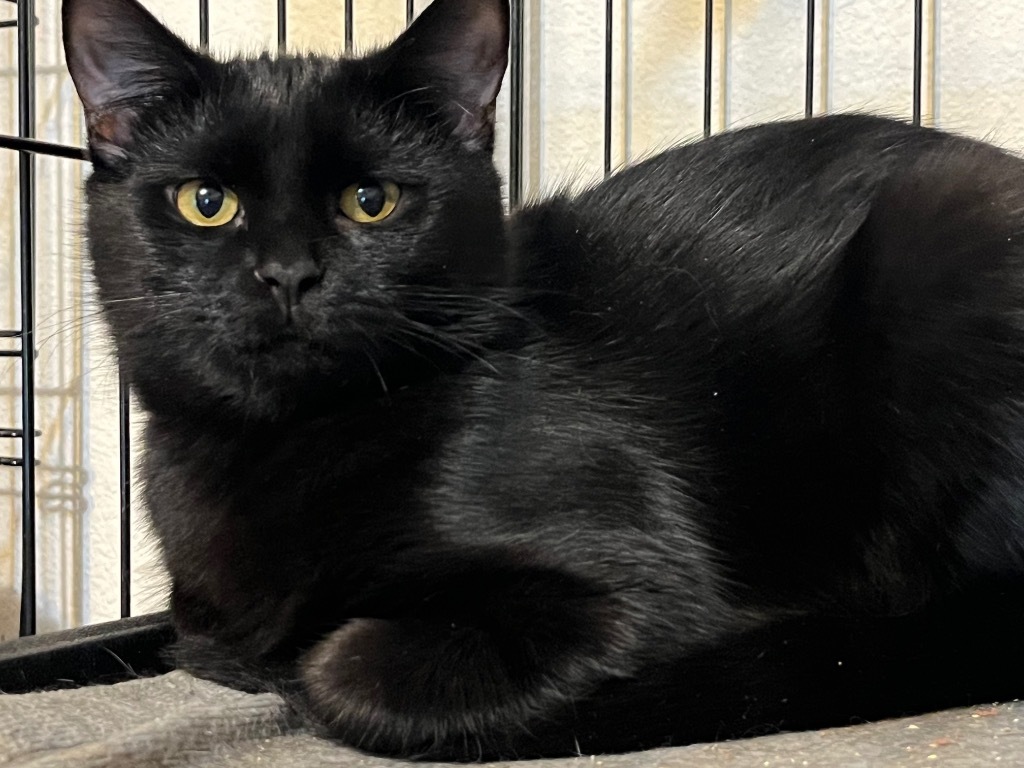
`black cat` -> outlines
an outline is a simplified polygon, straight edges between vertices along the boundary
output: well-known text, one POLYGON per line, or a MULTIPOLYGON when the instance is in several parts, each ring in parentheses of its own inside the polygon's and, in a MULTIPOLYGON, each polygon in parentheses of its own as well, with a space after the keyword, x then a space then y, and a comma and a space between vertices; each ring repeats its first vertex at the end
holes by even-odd
POLYGON ((170 574, 181 665, 217 680, 282 689, 333 736, 371 751, 460 759, 618 750, 830 724, 1024 693, 1021 612, 1024 578, 1024 162, 984 144, 869 116, 838 116, 738 130, 656 156, 575 197, 556 197, 504 218, 493 162, 494 101, 507 60, 507 0, 436 0, 393 45, 363 58, 264 57, 219 63, 189 49, 132 0, 64 0, 66 58, 85 107, 94 172, 88 183, 88 230, 97 284, 125 371, 148 414, 145 496, 170 574))

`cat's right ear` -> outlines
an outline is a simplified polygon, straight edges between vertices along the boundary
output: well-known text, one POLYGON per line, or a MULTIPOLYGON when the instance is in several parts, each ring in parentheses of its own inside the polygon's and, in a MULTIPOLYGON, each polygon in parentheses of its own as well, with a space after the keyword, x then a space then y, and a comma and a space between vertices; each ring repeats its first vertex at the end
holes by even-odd
POLYGON ((64 48, 70 74, 84 106, 91 154, 95 162, 115 165, 129 157, 133 143, 135 124, 143 107, 175 95, 184 95, 198 91, 202 70, 210 61, 193 51, 134 0, 64 0, 62 10, 64 48))

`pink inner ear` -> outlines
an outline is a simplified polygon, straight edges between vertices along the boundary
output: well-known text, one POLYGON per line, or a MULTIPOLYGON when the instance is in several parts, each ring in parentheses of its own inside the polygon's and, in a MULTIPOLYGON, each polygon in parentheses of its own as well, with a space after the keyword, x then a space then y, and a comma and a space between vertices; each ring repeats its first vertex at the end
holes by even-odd
POLYGON ((121 147, 126 147, 131 141, 131 125, 134 116, 127 108, 104 114, 89 113, 88 117, 89 131, 94 140, 112 144, 121 147))
POLYGON ((131 132, 134 115, 129 109, 123 109, 103 114, 86 111, 88 127, 90 150, 94 159, 105 158, 107 162, 127 158, 133 141, 131 132))

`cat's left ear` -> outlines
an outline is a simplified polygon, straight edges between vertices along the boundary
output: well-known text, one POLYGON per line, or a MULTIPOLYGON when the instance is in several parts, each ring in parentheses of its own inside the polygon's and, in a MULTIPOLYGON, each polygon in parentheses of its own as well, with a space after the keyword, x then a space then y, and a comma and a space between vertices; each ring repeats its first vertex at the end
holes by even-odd
POLYGON ((140 113, 149 106, 170 98, 197 94, 204 68, 210 66, 210 60, 192 50, 135 0, 63 0, 62 14, 64 47, 69 71, 84 106, 93 162, 116 164, 130 155, 140 113))
POLYGON ((494 136, 495 102, 508 61, 510 0, 434 0, 402 35, 383 52, 390 74, 397 77, 407 91, 417 90, 418 98, 432 103, 441 110, 456 135, 470 146, 491 149, 494 136))

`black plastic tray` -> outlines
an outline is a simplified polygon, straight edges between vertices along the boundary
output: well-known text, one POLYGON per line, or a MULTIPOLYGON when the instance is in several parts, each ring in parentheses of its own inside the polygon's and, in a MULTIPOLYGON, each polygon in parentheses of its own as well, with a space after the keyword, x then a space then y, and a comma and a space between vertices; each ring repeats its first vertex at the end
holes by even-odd
POLYGON ((106 684, 165 673, 171 669, 166 650, 175 637, 167 612, 140 616, 69 630, 22 638, 0 643, 0 692, 9 694, 77 687, 89 684, 106 684))

